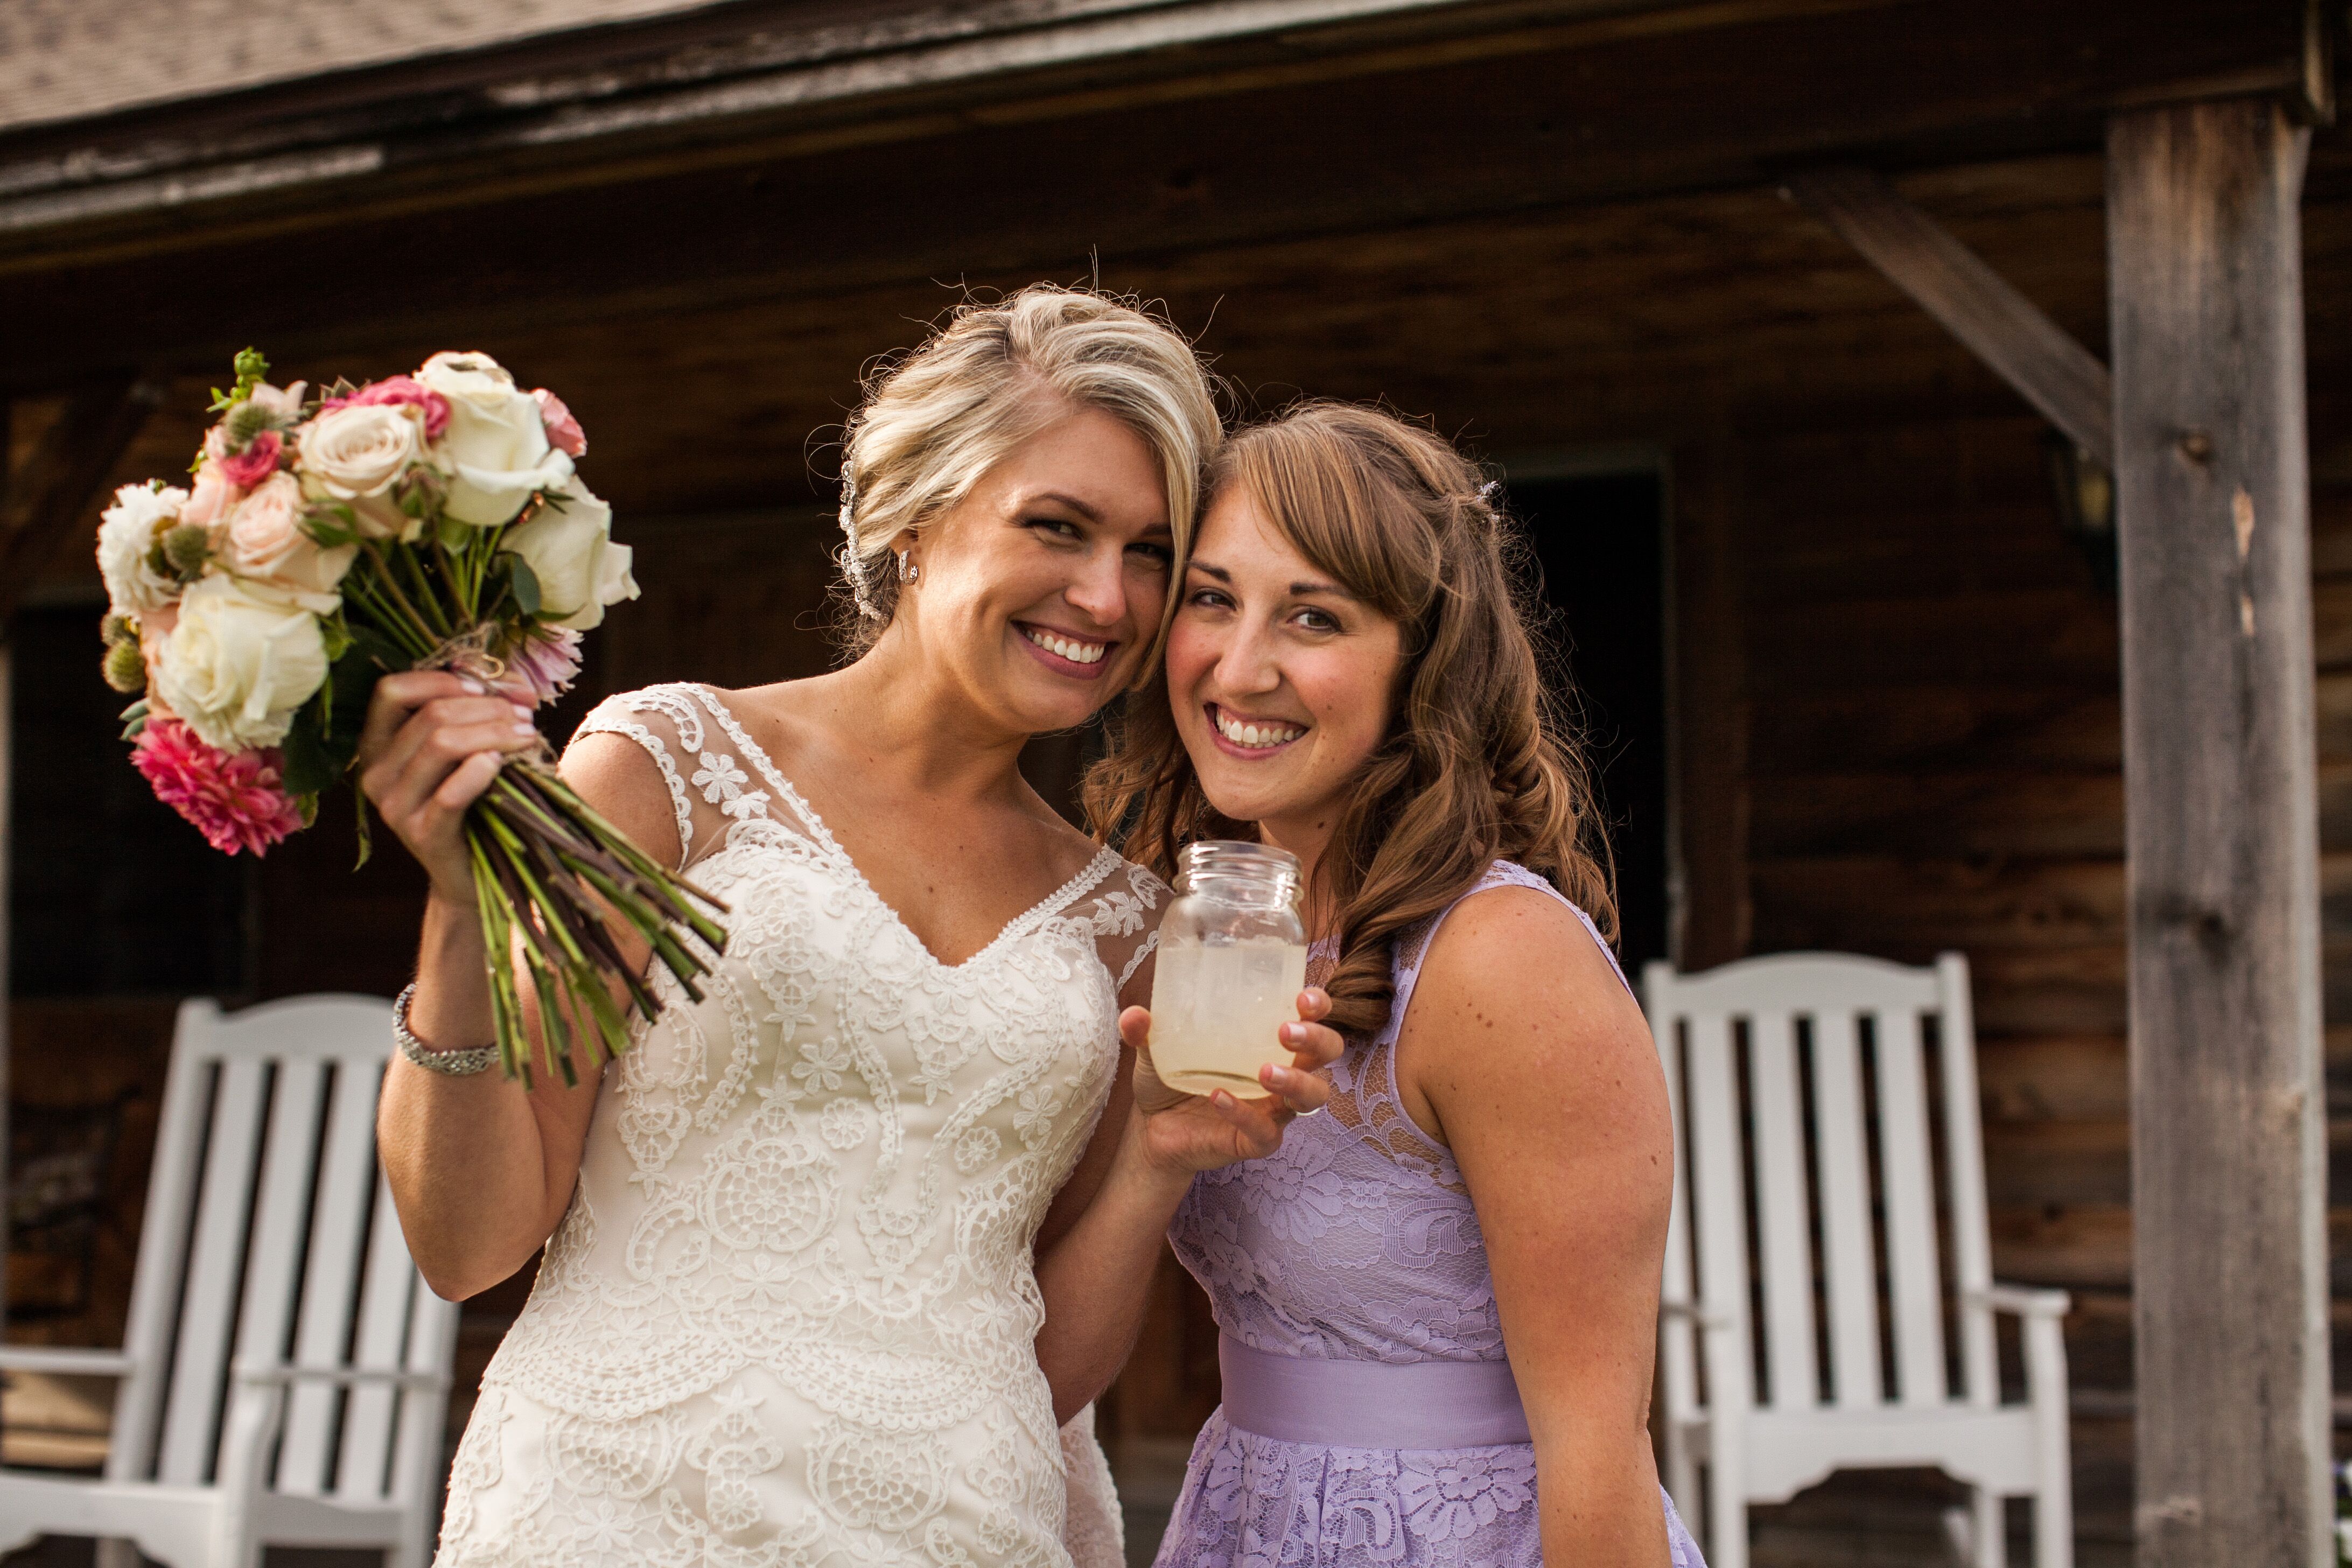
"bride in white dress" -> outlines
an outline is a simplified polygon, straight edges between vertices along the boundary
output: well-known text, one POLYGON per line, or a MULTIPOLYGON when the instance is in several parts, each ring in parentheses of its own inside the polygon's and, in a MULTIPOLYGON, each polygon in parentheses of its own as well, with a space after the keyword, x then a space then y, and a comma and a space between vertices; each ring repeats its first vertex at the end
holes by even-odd
POLYGON ((1086 292, 1035 288, 992 308, 971 307, 874 387, 846 443, 844 559, 863 619, 862 657, 829 676, 734 693, 679 684, 611 698, 583 725, 562 767, 591 804, 729 905, 730 944, 694 1004, 656 966, 668 1006, 617 1064, 575 1090, 444 1070, 489 1038, 491 1015, 457 816, 526 735, 505 700, 445 674, 384 679, 362 753, 364 788, 434 878, 403 1057, 386 1080, 379 1134, 406 1238, 429 1282, 451 1298, 481 1290, 547 1247, 530 1301, 492 1362, 453 1468, 438 1561, 445 1568, 1018 1564, 1109 1568, 1118 1548, 1115 1505, 1087 1426, 1058 1435, 1050 1386, 1053 1271, 1042 1291, 1034 1266, 1055 1245, 1085 1246, 1087 1205, 1132 1164, 1199 1169, 1271 1151, 1289 1111, 1319 1107, 1338 1037, 1318 1027, 1290 1068, 1268 1068, 1275 1100, 1207 1102, 1127 1082, 1115 1018, 1146 991, 1162 886, 1063 824, 1021 780, 1014 760, 1028 735, 1083 722, 1154 658, 1170 581, 1218 422, 1192 350, 1160 321, 1086 292))

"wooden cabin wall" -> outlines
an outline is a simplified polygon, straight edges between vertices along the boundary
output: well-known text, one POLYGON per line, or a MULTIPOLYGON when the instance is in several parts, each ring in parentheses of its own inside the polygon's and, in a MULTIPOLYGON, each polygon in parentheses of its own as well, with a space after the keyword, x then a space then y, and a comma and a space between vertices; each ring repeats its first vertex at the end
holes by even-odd
MULTIPOLYGON (((1785 435, 1737 446, 1741 488, 1734 543, 1742 762, 1737 792, 1745 826, 1750 952, 1843 949, 1919 963, 1945 948, 1964 951, 1972 964, 1996 1277, 2066 1288, 2079 1529, 2089 1539, 2130 1539, 2131 1244, 2123 789, 2116 606, 2087 559, 2059 534, 2039 420, 2021 416, 1951 418, 1879 428, 1785 435)), ((2347 1224, 2346 1080, 2352 1065, 2352 473, 2336 458, 2337 398, 2320 402, 2315 547, 2334 1232, 2347 1224)), ((2337 1388, 2352 1390, 2352 1301, 2339 1250, 2333 1318, 2337 1388)), ((2317 363, 2315 386, 2337 385, 2337 364, 2317 363)), ((1714 525, 1686 511, 1685 538, 1714 525)))

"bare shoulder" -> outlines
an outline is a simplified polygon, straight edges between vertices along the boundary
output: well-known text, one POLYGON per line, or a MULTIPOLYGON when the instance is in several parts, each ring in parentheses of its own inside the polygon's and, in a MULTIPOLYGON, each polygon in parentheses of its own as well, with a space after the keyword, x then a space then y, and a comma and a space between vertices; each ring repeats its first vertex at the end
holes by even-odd
POLYGON ((1455 1120, 1475 1103, 1533 1089, 1552 1115, 1613 1098, 1631 1074, 1643 1084, 1655 1073, 1654 1053, 1643 1016, 1595 938, 1570 909, 1540 889, 1507 886, 1465 899, 1441 927, 1423 966, 1399 1044, 1400 1079, 1410 1077, 1443 1121, 1455 1120))
POLYGON ((558 768, 561 775, 591 808, 620 829, 647 855, 665 866, 677 866, 684 853, 670 787, 652 752, 626 735, 604 730, 576 735, 565 750, 558 768))

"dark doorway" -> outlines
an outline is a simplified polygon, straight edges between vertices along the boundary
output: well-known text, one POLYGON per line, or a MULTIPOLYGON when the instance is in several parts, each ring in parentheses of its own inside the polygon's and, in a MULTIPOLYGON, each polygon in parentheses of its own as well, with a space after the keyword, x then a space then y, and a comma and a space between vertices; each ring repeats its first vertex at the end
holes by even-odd
POLYGON ((1508 503, 1533 542, 1547 599, 1560 618, 1554 627, 1572 685, 1614 857, 1621 923, 1621 955, 1629 973, 1637 975, 1641 963, 1668 955, 1666 700, 1662 477, 1653 470, 1550 478, 1512 478, 1507 483, 1508 503))

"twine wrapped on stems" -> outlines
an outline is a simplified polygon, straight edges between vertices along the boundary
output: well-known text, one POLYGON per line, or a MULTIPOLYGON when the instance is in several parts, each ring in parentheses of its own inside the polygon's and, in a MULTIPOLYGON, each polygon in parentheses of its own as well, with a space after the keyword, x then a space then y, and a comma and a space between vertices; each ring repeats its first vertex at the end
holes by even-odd
MULTIPOLYGON (((575 1047, 592 1069, 629 1049, 629 1011, 653 1021, 662 1007, 646 976, 625 963, 614 935, 614 921, 638 933, 691 1000, 703 999, 698 982, 726 945, 722 902, 652 860, 562 782, 544 739, 536 756, 511 757, 466 816, 464 828, 486 942, 500 1061, 508 1077, 533 1081, 521 976, 538 1000, 539 1061, 570 1087, 581 1081, 575 1047)), ((513 683, 499 648, 521 636, 540 606, 528 566, 497 548, 505 528, 444 531, 425 549, 357 539, 362 552, 341 585, 351 635, 379 668, 448 669, 498 689, 513 683)))

